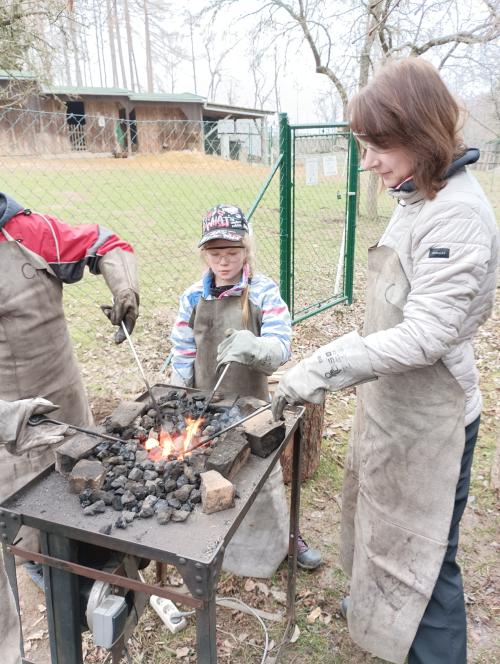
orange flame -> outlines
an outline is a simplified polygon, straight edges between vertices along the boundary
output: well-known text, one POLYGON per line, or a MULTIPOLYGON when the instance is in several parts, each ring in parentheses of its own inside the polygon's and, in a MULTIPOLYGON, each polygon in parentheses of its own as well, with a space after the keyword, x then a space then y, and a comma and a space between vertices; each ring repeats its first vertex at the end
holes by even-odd
POLYGON ((188 417, 186 420, 186 427, 184 431, 172 437, 167 431, 161 429, 159 435, 159 440, 150 437, 145 443, 145 448, 149 454, 149 458, 155 461, 172 457, 182 460, 186 455, 190 454, 190 449, 196 438, 199 434, 199 430, 205 418, 192 419, 188 417))

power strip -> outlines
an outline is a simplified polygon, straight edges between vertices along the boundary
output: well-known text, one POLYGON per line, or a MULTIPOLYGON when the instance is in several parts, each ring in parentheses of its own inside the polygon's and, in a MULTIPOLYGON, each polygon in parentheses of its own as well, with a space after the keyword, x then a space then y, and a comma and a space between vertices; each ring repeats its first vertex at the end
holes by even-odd
POLYGON ((154 595, 150 596, 150 604, 151 606, 172 634, 174 634, 184 629, 187 625, 186 617, 182 617, 177 621, 173 622, 172 617, 179 613, 179 610, 171 600, 154 595))

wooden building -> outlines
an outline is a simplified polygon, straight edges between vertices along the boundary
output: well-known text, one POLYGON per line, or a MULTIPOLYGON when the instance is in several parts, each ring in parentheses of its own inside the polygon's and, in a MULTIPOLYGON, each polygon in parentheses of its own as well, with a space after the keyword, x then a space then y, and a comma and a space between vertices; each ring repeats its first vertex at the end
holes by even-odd
POLYGON ((0 95, 4 101, 0 112, 0 153, 21 155, 38 154, 58 154, 72 152, 106 153, 125 156, 133 152, 154 153, 170 150, 196 150, 220 154, 227 158, 242 158, 250 152, 261 155, 265 152, 262 143, 266 118, 274 112, 208 103, 204 97, 189 93, 172 94, 154 93, 135 93, 121 88, 96 88, 40 85, 32 75, 0 72, 0 95), (7 98, 14 85, 17 92, 25 88, 26 95, 16 94, 14 104, 10 106, 7 98), (237 122, 246 121, 257 128, 243 131, 237 129, 237 122), (232 137, 228 135, 228 120, 233 122, 232 137), (243 149, 248 138, 253 144, 243 149))

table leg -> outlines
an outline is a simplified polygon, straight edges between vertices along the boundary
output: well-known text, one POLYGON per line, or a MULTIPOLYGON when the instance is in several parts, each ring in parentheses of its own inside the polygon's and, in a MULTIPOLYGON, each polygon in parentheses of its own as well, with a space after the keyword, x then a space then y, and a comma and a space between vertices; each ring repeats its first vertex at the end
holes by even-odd
POLYGON ((301 463, 301 430, 299 425, 294 434, 293 443, 292 476, 291 481, 290 529, 289 534, 287 601, 287 607, 288 627, 293 626, 295 622, 296 579, 297 573, 297 540, 299 529, 300 493, 301 463))
POLYGON ((216 597, 215 592, 205 603, 204 607, 196 610, 197 657, 197 664, 217 664, 216 623, 216 597))
MULTIPOLYGON (((80 618, 79 580, 77 576, 57 568, 44 565, 44 580, 52 664, 83 664, 80 618)), ((41 532, 40 534, 42 553, 60 559, 77 562, 77 543, 62 536, 41 532)))

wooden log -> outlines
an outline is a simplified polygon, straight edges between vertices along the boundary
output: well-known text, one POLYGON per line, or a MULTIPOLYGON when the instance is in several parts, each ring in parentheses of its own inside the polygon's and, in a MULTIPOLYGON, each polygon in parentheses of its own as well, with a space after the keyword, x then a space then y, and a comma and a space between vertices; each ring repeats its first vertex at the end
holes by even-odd
MULTIPOLYGON (((324 414, 324 405, 307 404, 305 413, 299 425, 301 429, 302 439, 301 472, 301 483, 310 478, 318 468, 320 457, 323 428, 324 414)), ((284 480, 286 484, 290 483, 292 472, 293 442, 292 439, 285 449, 281 457, 284 480)))
MULTIPOLYGON (((318 467, 320 459, 321 445, 323 433, 324 415, 325 405, 305 404, 305 413, 299 425, 302 437, 301 474, 301 482, 303 482, 311 477, 318 467)), ((286 484, 290 483, 292 471, 293 441, 292 439, 285 449, 281 457, 284 480, 286 484)), ((283 366, 269 378, 269 388, 271 395, 278 386, 279 381, 285 372, 293 366, 296 362, 289 362, 283 366)))

